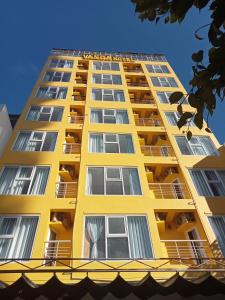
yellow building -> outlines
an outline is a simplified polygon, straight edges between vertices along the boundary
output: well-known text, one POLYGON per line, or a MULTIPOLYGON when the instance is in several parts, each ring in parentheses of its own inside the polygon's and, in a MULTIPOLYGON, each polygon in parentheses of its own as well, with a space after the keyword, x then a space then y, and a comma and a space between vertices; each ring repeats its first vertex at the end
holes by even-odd
MULTIPOLYGON (((184 87, 163 55, 94 52, 53 49, 37 81, 20 117, 1 159, 0 188, 0 247, 1 269, 0 279, 9 284, 15 281, 23 272, 36 283, 43 283, 52 276, 52 269, 63 282, 77 282, 88 274, 93 280, 112 281, 119 272, 128 281, 138 281, 150 270, 154 278, 164 281, 178 271, 187 276, 195 275, 194 270, 217 270, 219 274, 224 267, 215 262, 225 254, 225 152, 212 133, 196 128, 191 119, 189 125, 194 137, 188 142, 185 133, 177 128, 176 122, 179 117, 175 106, 169 103, 169 94, 177 90, 185 92, 184 87)), ((191 112, 195 110, 183 99, 183 110, 191 112)))

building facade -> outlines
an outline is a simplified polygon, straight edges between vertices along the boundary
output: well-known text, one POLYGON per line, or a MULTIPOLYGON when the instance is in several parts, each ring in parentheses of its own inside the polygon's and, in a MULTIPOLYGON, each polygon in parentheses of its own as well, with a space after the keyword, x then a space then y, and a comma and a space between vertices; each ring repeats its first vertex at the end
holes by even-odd
POLYGON ((0 158, 1 156, 10 136, 12 132, 12 128, 6 105, 2 104, 0 104, 0 158))
MULTIPOLYGON (((16 280, 21 274, 5 272, 11 270, 23 270, 24 265, 37 269, 37 265, 44 264, 41 269, 56 270, 62 281, 73 282, 91 272, 92 279, 110 281, 121 271, 126 280, 136 281, 143 277, 143 268, 152 271, 155 277, 164 280, 173 275, 176 270, 188 274, 188 268, 210 269, 217 259, 225 256, 225 151, 213 134, 197 128, 191 119, 188 123, 193 135, 191 140, 187 140, 186 134, 175 125, 179 117, 177 106, 169 104, 169 95, 175 91, 186 91, 163 55, 93 52, 53 49, 40 75, 17 123, 1 159, 0 188, 0 257, 3 262, 13 259, 11 263, 0 267, 6 274, 0 274, 1 279, 9 283, 16 280), (76 275, 69 271, 72 266, 76 275)), ((32 280, 42 283, 49 278, 50 273, 41 274, 34 271, 28 274, 32 280)), ((193 108, 183 99, 183 110, 193 112, 193 108)))

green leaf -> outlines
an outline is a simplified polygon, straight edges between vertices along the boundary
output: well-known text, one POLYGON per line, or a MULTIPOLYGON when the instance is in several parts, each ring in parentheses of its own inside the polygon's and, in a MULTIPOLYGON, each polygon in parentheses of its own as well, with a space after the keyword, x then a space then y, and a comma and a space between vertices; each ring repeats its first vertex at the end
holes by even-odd
POLYGON ((203 50, 199 50, 198 52, 192 54, 192 59, 193 61, 198 63, 202 61, 203 59, 203 52, 204 54, 203 50))
POLYGON ((205 131, 209 133, 212 133, 210 129, 209 128, 205 128, 205 131))
POLYGON ((177 103, 183 96, 183 93, 179 91, 177 92, 175 92, 170 95, 169 100, 171 104, 177 103))
POLYGON ((192 137, 192 133, 193 132, 189 131, 187 133, 187 138, 189 141, 192 137))
POLYGON ((193 94, 193 93, 189 95, 188 100, 189 103, 192 107, 197 108, 199 106, 199 102, 198 99, 195 94, 193 94))

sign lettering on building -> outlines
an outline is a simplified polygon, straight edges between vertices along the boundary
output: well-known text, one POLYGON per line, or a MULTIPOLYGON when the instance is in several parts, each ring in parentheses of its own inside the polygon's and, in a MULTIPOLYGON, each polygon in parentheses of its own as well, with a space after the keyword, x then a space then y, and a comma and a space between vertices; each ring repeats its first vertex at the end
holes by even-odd
POLYGON ((127 62, 133 62, 134 60, 130 58, 125 57, 121 57, 108 55, 92 55, 88 54, 90 55, 83 55, 83 58, 86 59, 97 60, 112 61, 116 61, 120 62, 118 61, 127 62))

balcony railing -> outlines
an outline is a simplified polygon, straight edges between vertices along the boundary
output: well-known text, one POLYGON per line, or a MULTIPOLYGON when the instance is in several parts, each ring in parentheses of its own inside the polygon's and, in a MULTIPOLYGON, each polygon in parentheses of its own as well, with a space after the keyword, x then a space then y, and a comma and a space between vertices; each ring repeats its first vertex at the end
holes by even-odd
POLYGON ((143 70, 140 68, 126 68, 128 69, 124 68, 124 71, 127 72, 141 73, 143 73, 143 70))
POLYGON ((161 121, 159 119, 147 118, 140 118, 135 120, 135 124, 138 126, 155 126, 153 127, 161 126, 161 121))
POLYGON ((73 198, 77 196, 77 192, 78 182, 60 182, 56 183, 56 197, 59 198, 73 198))
POLYGON ((71 116, 67 117, 69 118, 69 123, 83 124, 84 122, 84 116, 71 116))
POLYGON ((148 87, 148 83, 146 82, 127 82, 128 87, 129 86, 140 87, 148 87))
POLYGON ((86 97, 84 96, 72 95, 73 100, 76 101, 85 101, 86 97))
POLYGON ((191 196, 188 188, 186 184, 184 183, 149 183, 149 189, 153 191, 156 199, 191 199, 191 196))
POLYGON ((68 154, 76 154, 81 152, 81 144, 77 143, 64 143, 63 146, 63 153, 68 154))
POLYGON ((205 240, 161 240, 161 242, 164 246, 166 249, 167 253, 167 257, 180 260, 181 263, 183 258, 184 259, 190 259, 195 264, 199 264, 204 261, 205 261, 206 258, 211 256, 211 252, 209 243, 205 240))
POLYGON ((72 254, 72 241, 70 240, 49 240, 44 242, 44 258, 52 259, 67 258, 71 258, 72 254))
POLYGON ((141 150, 144 155, 149 156, 173 156, 175 155, 172 147, 170 146, 141 146, 141 150))
POLYGON ((132 99, 133 98, 130 99, 131 103, 144 104, 155 104, 154 100, 149 98, 150 99, 146 99, 142 100, 138 98, 132 99))
POLYGON ((85 79, 75 79, 75 83, 78 84, 87 84, 87 80, 85 79))

